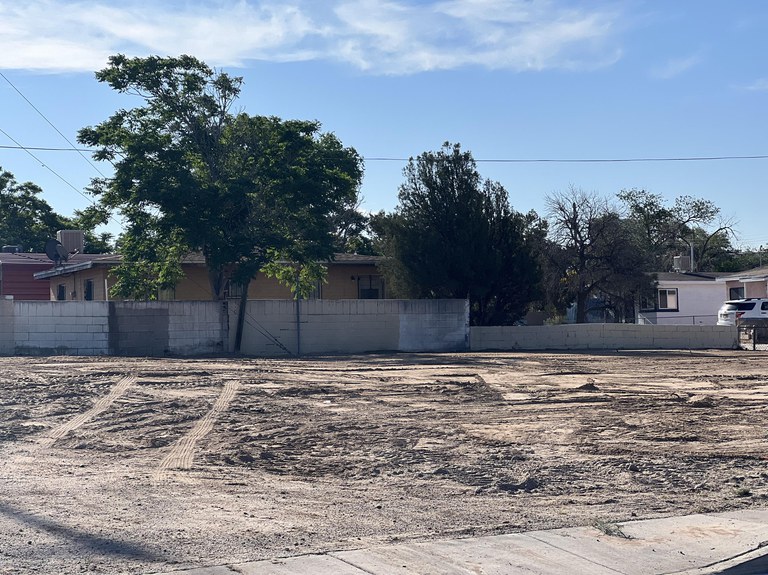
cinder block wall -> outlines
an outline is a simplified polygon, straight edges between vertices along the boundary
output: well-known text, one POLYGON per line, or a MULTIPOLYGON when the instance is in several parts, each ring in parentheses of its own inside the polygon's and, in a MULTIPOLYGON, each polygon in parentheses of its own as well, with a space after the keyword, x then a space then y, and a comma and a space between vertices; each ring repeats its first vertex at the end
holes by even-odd
POLYGON ((161 302, 110 302, 110 353, 116 355, 200 355, 227 352, 226 313, 222 303, 210 301, 163 301, 161 302))
POLYGON ((214 354, 227 352, 227 310, 225 302, 203 301, 188 301, 186 302, 168 302, 174 304, 169 308, 168 323, 168 349, 171 354, 178 355, 214 354))
MULTIPOLYGON (((248 355, 262 356, 296 354, 300 347, 301 354, 344 353, 356 353, 376 351, 460 351, 468 349, 468 307, 464 300, 304 300, 299 303, 298 316, 296 302, 284 300, 252 300, 248 302, 241 352, 248 355)), ((235 328, 239 303, 230 301, 230 349, 234 349, 235 328)))
POLYGON ((220 302, 112 302, 100 301, 62 302, 48 301, 34 302, 1 300, 0 305, 0 353, 19 355, 198 355, 226 352, 227 315, 220 302))
POLYGON ((472 351, 493 350, 566 350, 639 349, 733 349, 738 347, 737 328, 732 326, 603 324, 571 324, 573 325, 472 327, 470 333, 470 346, 472 351))
POLYGON ((14 347, 12 352, 16 355, 101 355, 109 353, 109 327, 108 302, 44 302, 16 301, 13 306, 14 324, 14 347))
POLYGON ((0 299, 0 354, 5 355, 13 354, 15 345, 14 336, 15 328, 14 305, 13 300, 0 299))
MULTIPOLYGON (((248 301, 245 331, 241 348, 242 353, 258 356, 277 356, 297 353, 300 334, 301 354, 350 353, 386 351, 436 352, 474 350, 681 349, 738 348, 736 327, 607 324, 513 327, 469 327, 467 302, 460 300, 302 300, 297 324, 296 302, 288 300, 248 301)), ((76 354, 81 355, 200 355, 234 351, 238 302, 69 302, 0 300, 0 353, 22 355, 76 354)))

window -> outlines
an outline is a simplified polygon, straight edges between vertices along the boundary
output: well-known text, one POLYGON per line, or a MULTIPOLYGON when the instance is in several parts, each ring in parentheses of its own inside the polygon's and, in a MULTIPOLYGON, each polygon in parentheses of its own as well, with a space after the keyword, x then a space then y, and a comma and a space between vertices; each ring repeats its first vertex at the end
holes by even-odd
POLYGON ((92 301, 94 298, 94 284, 92 279, 87 279, 89 280, 85 280, 84 287, 84 299, 87 301, 92 301))
POLYGON ((366 276, 358 276, 358 299, 382 299, 385 297, 384 292, 384 281, 382 277, 377 275, 370 275, 366 276))
POLYGON ((312 291, 309 294, 306 299, 322 299, 322 284, 323 284, 322 280, 318 280, 315 284, 312 291))
POLYGON ((765 311, 768 310, 768 301, 764 302, 762 302, 761 307, 761 311, 765 311))
POLYGON ((243 291, 243 285, 230 280, 228 282, 227 297, 232 298, 238 298, 242 297, 243 291))
POLYGON ((162 288, 158 290, 158 301, 171 301, 175 300, 176 291, 174 286, 170 288, 162 289, 162 288))
POLYGON ((727 303, 724 307, 726 311, 740 311, 744 312, 753 310, 757 302, 747 302, 741 302, 727 303))
POLYGON ((677 289, 658 289, 658 310, 678 310, 678 306, 677 289))
POLYGON ((58 284, 57 289, 56 295, 56 299, 59 301, 65 301, 66 299, 66 288, 65 284, 58 284))
POLYGON ((744 287, 729 288, 729 295, 728 300, 744 299, 744 287))

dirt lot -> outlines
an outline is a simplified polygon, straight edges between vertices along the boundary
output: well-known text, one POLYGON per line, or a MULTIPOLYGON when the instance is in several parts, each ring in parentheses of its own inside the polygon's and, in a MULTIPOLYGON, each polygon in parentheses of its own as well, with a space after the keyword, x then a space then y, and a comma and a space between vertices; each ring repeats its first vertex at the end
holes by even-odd
POLYGON ((238 359, 0 358, 0 573, 145 573, 367 546, 384 542, 500 533, 768 505, 768 356, 763 351, 582 354, 520 353, 362 356, 279 360, 238 359))

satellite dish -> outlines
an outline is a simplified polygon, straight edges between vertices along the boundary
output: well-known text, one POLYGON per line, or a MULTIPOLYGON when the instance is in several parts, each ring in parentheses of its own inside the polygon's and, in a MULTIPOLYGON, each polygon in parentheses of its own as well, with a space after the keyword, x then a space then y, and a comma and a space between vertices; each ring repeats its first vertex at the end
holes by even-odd
POLYGON ((57 265, 68 260, 69 254, 62 244, 58 240, 50 239, 46 241, 45 250, 46 255, 57 265))

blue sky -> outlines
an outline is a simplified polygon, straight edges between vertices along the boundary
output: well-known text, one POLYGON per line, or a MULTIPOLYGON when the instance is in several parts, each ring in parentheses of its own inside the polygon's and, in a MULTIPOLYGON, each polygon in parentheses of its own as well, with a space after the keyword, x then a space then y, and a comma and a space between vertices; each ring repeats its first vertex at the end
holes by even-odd
POLYGON ((93 72, 104 67, 110 54, 123 53, 132 56, 189 54, 245 80, 239 107, 248 113, 317 120, 368 159, 362 191, 365 210, 393 210, 406 158, 439 148, 444 141, 459 142, 474 154, 481 174, 506 186, 514 209, 546 215, 544 196, 575 187, 613 198, 622 189, 643 188, 671 200, 684 194, 713 200, 738 230, 735 246, 768 246, 768 196, 765 192, 768 159, 630 162, 543 162, 527 160, 576 160, 768 156, 768 3, 763 0, 626 0, 388 0, 216 0, 212 1, 0 0, 0 165, 21 180, 40 184, 49 203, 66 216, 90 203, 82 193, 91 178, 110 171, 108 165, 94 165, 75 152, 33 151, 35 158, 13 146, 68 148, 79 128, 101 122, 118 109, 140 103, 95 82, 93 72))

